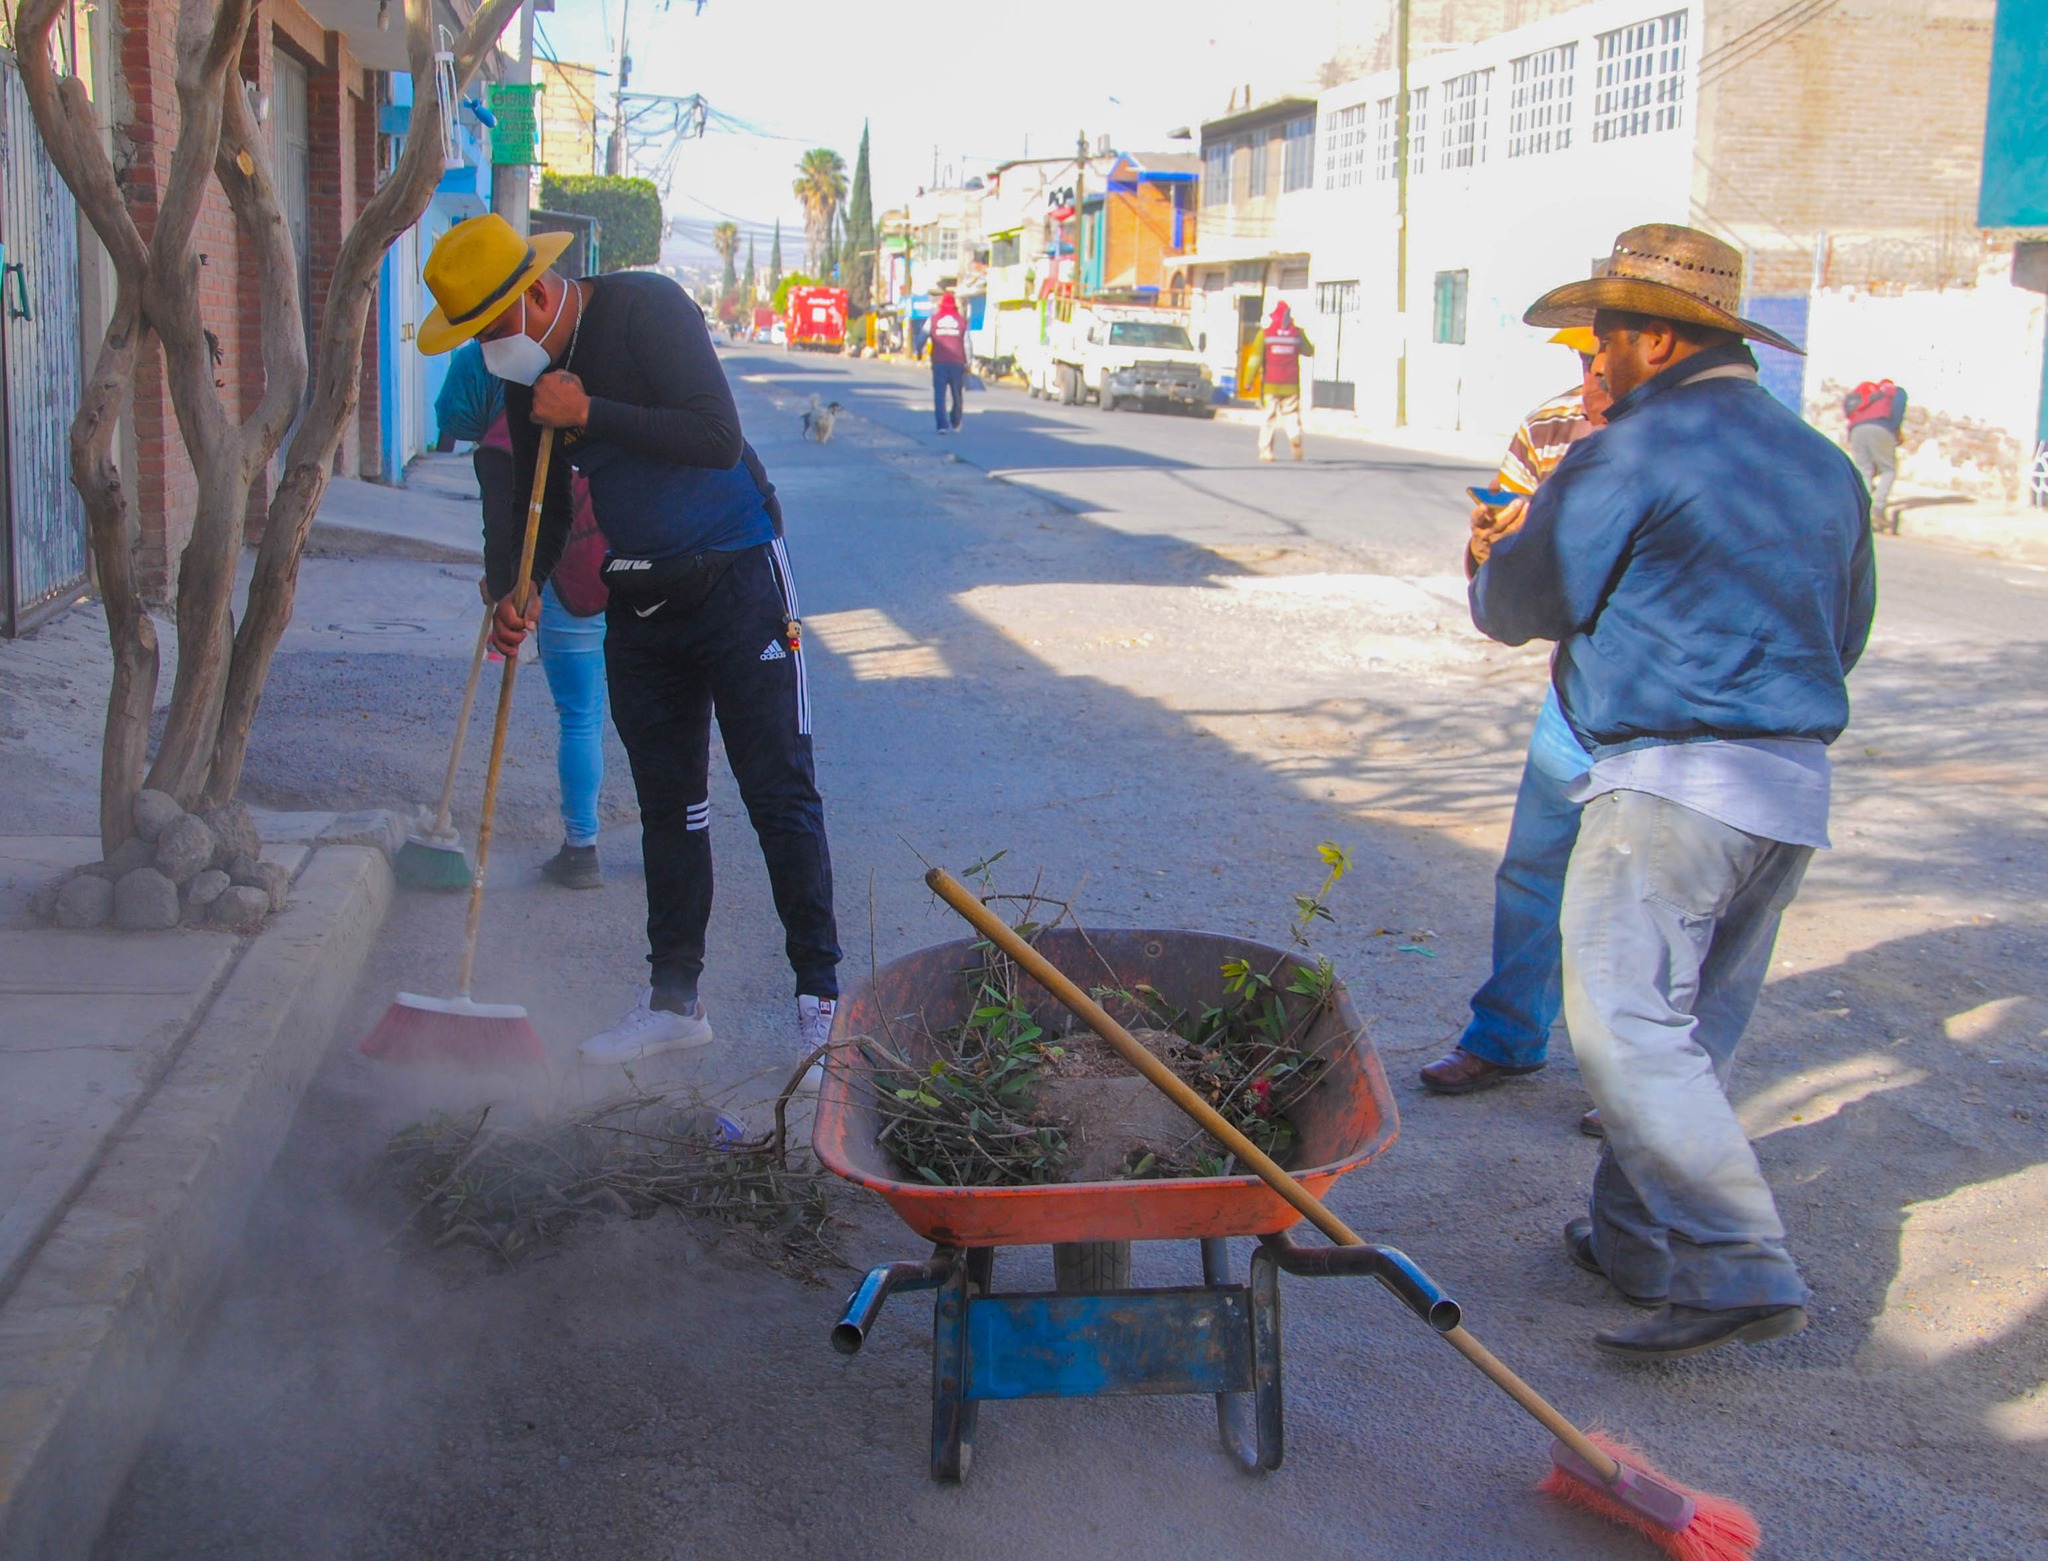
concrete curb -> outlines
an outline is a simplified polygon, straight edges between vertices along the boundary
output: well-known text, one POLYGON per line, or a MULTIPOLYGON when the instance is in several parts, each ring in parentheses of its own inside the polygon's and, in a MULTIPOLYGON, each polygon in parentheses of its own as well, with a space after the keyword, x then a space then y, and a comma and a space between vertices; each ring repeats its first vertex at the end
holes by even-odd
POLYGON ((147 1432, 186 1340, 241 1230, 392 901, 393 880, 382 852, 367 846, 325 846, 316 851, 293 885, 293 903, 245 951, 179 1056, 43 1243, 0 1313, 0 1559, 25 1561, 87 1554, 147 1432))

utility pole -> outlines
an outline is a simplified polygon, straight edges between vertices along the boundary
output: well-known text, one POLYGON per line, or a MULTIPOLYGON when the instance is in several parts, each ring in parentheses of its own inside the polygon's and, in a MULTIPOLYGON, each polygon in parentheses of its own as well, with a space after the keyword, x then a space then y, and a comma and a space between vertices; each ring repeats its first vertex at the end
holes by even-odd
MULTIPOLYGON (((493 166, 492 207, 524 238, 529 229, 533 167, 526 164, 493 166)), ((533 79, 534 45, 534 0, 525 0, 520 13, 520 54, 512 75, 514 81, 530 85, 533 79)))
POLYGON ((1397 254, 1396 281, 1396 314, 1398 333, 1396 370, 1395 427, 1407 427, 1408 277, 1409 231, 1408 189, 1410 173, 1410 0, 1397 0, 1397 32, 1398 78, 1396 105, 1397 254))
POLYGON ((611 130, 607 146, 606 173, 612 176, 621 176, 625 171, 624 100, 631 68, 627 31, 630 12, 630 0, 622 0, 611 130))
POLYGON ((1077 132, 1074 196, 1075 253, 1074 258, 1073 297, 1077 300, 1084 296, 1087 235, 1084 211, 1085 182, 1088 163, 1088 144, 1085 129, 1077 132))

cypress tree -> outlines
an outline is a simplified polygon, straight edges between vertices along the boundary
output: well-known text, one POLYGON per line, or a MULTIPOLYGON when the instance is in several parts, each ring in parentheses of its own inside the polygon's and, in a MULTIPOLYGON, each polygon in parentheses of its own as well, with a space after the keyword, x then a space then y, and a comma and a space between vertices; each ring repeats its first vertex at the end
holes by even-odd
POLYGON ((772 296, 780 287, 783 277, 783 262, 779 218, 774 225, 771 253, 769 281, 769 291, 772 296))
POLYGON ((858 310, 870 307, 873 269, 871 253, 877 246, 871 191, 869 126, 865 120, 849 198, 844 247, 845 270, 852 303, 858 310))

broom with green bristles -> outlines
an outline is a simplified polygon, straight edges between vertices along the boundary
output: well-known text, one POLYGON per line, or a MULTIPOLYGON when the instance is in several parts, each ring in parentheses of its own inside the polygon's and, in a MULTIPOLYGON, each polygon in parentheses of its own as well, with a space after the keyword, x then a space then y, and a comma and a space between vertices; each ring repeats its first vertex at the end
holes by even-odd
POLYGON ((465 688, 440 801, 431 828, 410 834, 392 864, 396 880, 410 887, 455 892, 469 888, 472 875, 460 838, 450 821, 452 797, 486 652, 493 611, 486 606, 465 688))
MULTIPOLYGON (((478 824, 476 861, 471 879, 457 994, 449 999, 402 992, 358 1049, 366 1055, 396 1062, 438 1062, 487 1067, 545 1061, 546 1053, 525 1008, 514 1004, 479 1004, 472 1000, 471 990, 496 804, 506 749, 519 659, 517 653, 506 655, 478 824)), ((513 602, 523 622, 534 590, 531 578, 544 494, 556 436, 554 428, 543 429, 536 463, 513 602)))

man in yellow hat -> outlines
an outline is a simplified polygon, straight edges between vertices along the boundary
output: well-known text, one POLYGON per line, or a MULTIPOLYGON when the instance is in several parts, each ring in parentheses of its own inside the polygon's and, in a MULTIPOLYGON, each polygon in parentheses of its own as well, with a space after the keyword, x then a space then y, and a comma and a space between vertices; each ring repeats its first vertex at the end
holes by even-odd
MULTIPOLYGON (((1514 806, 1508 840, 1495 880, 1491 972, 1471 1001, 1472 1018, 1451 1052, 1420 1069, 1421 1082, 1435 1094, 1473 1094, 1546 1067, 1550 1033, 1562 1007, 1558 913, 1566 867, 1577 832, 1579 807, 1566 793, 1591 762, 1564 722, 1553 693, 1547 693, 1537 718, 1514 806)), ((1547 400, 1522 420, 1495 479, 1495 492, 1516 495, 1507 504, 1474 504, 1466 560, 1468 578, 1484 562, 1493 544, 1520 526, 1532 495, 1578 441, 1603 426, 1610 398, 1596 371, 1597 341, 1588 327, 1570 327, 1549 339, 1572 349, 1580 359, 1581 383, 1547 400)), ((1589 1113, 1586 1130, 1597 1131, 1597 1116, 1589 1113)))
MULTIPOLYGON (((712 714, 762 850, 795 979, 797 1046, 806 1054, 830 1035, 839 956, 823 810, 814 778, 811 726, 797 605, 774 488, 747 441, 701 312, 674 280, 648 272, 568 280, 551 269, 568 235, 524 237, 490 214, 456 225, 438 240, 423 272, 438 305, 418 334, 422 352, 439 353, 476 338, 488 369, 502 381, 519 493, 530 492, 543 430, 554 430, 564 459, 551 464, 532 579, 543 584, 560 556, 571 524, 569 466, 588 479, 596 520, 608 543, 606 669, 613 719, 631 761, 642 821, 652 982, 620 1020, 580 1048, 589 1063, 629 1063, 658 1052, 707 1044, 713 1036, 699 992, 712 894, 708 765, 712 714)), ((523 613, 513 603, 521 530, 508 520, 486 521, 487 586, 497 603, 492 641, 511 655, 539 619, 537 588, 523 613)))
POLYGON ((1595 1334, 1595 1345, 1624 1359, 1655 1360, 1787 1336, 1805 1326, 1807 1295, 1769 1189, 1724 1087, 1763 983, 1780 921, 1815 849, 1828 844, 1829 746, 1848 722, 1847 674, 1866 644, 1876 598, 1867 491, 1847 456, 1762 388, 1745 337, 1797 352, 1797 345, 1741 315, 1741 253, 1693 228, 1653 223, 1619 235, 1606 274, 1552 289, 1524 315, 1533 326, 1592 325, 1612 403, 1599 436, 1578 442, 1537 492, 1519 529, 1493 546, 1469 588, 1475 624, 1503 643, 1555 640, 1552 681, 1564 719, 1594 762, 1570 794, 1583 805, 1561 904, 1564 1005, 1576 1057, 1607 1130, 1586 1218, 1566 1226, 1566 1254, 1651 1313, 1634 1326, 1595 1334))

